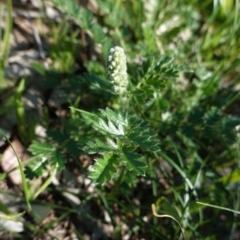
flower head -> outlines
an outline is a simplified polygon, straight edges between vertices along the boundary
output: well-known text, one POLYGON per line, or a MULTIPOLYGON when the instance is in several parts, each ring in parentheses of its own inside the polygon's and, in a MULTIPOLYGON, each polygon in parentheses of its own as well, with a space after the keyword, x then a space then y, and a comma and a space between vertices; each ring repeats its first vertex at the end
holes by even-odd
POLYGON ((123 49, 119 46, 115 46, 110 49, 107 58, 107 77, 113 85, 113 86, 115 93, 122 95, 126 90, 128 85, 127 71, 126 60, 126 56, 123 49))

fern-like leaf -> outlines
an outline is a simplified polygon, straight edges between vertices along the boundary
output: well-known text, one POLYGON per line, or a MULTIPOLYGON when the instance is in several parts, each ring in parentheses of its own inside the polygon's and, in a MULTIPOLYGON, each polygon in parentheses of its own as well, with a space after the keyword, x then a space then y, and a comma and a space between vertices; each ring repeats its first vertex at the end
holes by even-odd
POLYGON ((45 155, 45 156, 50 154, 54 151, 54 147, 50 145, 47 143, 40 142, 36 141, 32 141, 34 142, 29 146, 28 150, 34 155, 45 155))
POLYGON ((51 0, 52 3, 59 8, 62 12, 66 14, 74 20, 74 22, 78 24, 82 27, 86 29, 89 29, 91 26, 92 19, 93 17, 91 12, 83 8, 79 7, 79 5, 73 0, 67 0, 69 1, 61 0, 51 0))
POLYGON ((124 129, 122 124, 117 124, 112 121, 104 121, 103 119, 99 119, 98 121, 94 123, 94 127, 95 129, 100 131, 101 132, 111 134, 118 136, 123 136, 124 134, 124 129))
POLYGON ((98 139, 93 140, 95 141, 89 142, 88 142, 86 147, 84 147, 84 150, 91 154, 97 153, 112 152, 116 152, 117 150, 117 146, 113 141, 109 139, 107 142, 109 143, 107 144, 103 142, 98 139))
POLYGON ((61 152, 57 149, 53 152, 51 159, 52 164, 58 168, 59 170, 64 168, 65 159, 61 152))
POLYGON ((145 174, 144 168, 148 167, 147 166, 143 161, 141 155, 134 153, 128 150, 132 150, 128 148, 126 148, 128 147, 123 147, 124 161, 125 162, 127 166, 130 171, 133 171, 138 174, 144 176, 145 174))
POLYGON ((59 149, 56 148, 47 143, 40 142, 36 141, 32 141, 34 142, 30 145, 29 150, 32 154, 41 158, 43 160, 40 162, 32 162, 31 167, 33 171, 37 166, 38 168, 47 160, 45 159, 49 159, 52 165, 57 166, 58 166, 59 169, 63 168, 65 160, 65 159, 59 149))
POLYGON ((141 147, 142 149, 155 152, 161 151, 160 150, 159 146, 158 148, 159 140, 156 134, 153 134, 150 130, 148 125, 144 122, 140 120, 135 117, 134 117, 130 119, 130 132, 127 136, 129 140, 141 147))
POLYGON ((41 156, 37 155, 37 156, 31 158, 30 161, 26 167, 25 171, 24 171, 27 178, 32 179, 35 177, 38 177, 42 175, 45 164, 47 160, 48 159, 43 156, 41 156))
POLYGON ((78 110, 86 119, 86 116, 96 130, 104 135, 107 140, 104 142, 100 139, 96 139, 87 143, 87 146, 83 149, 89 153, 96 153, 103 154, 103 158, 97 159, 95 164, 90 171, 90 176, 94 182, 103 184, 107 181, 111 179, 116 171, 116 167, 113 166, 121 163, 116 160, 117 158, 122 160, 121 164, 124 164, 128 170, 135 172, 136 174, 144 176, 145 174, 144 168, 147 166, 142 157, 142 156, 134 152, 137 147, 143 148, 143 150, 155 152, 159 151, 158 143, 159 141, 157 135, 151 132, 150 128, 147 123, 136 117, 131 117, 125 116, 119 112, 115 112, 108 108, 101 110, 98 114, 89 113, 82 110, 78 110))
POLYGON ((100 110, 100 113, 98 117, 98 120, 93 123, 93 127, 97 130, 101 132, 106 134, 107 133, 111 135, 120 136, 126 135, 125 134, 125 129, 128 123, 126 119, 119 113, 117 113, 113 111, 108 108, 104 109, 106 110, 100 110))
POLYGON ((104 109, 106 110, 100 110, 101 114, 101 116, 106 118, 116 123, 116 124, 120 124, 124 126, 127 126, 128 122, 126 117, 120 113, 119 112, 115 112, 108 108, 104 109))
POLYGON ((37 177, 41 175, 45 167, 46 163, 50 163, 59 169, 63 169, 65 159, 58 149, 47 143, 40 142, 36 141, 32 141, 34 142, 29 146, 29 150, 34 156, 31 161, 28 165, 25 172, 29 178, 37 177))
POLYGON ((161 56, 159 60, 159 61, 156 62, 154 58, 149 58, 144 61, 143 61, 141 69, 139 73, 140 78, 139 81, 137 88, 133 89, 133 94, 141 95, 142 94, 148 94, 148 95, 153 93, 157 90, 155 89, 160 89, 164 87, 165 83, 165 80, 170 79, 175 79, 179 76, 179 72, 191 72, 191 69, 188 68, 184 66, 179 66, 173 63, 174 59, 171 57, 165 56, 161 56))
POLYGON ((113 174, 117 172, 117 170, 115 166, 113 165, 118 165, 119 163, 117 159, 116 159, 114 155, 106 154, 105 155, 104 153, 103 158, 99 158, 95 160, 96 162, 92 167, 89 175, 92 180, 96 183, 103 184, 107 181, 111 180, 113 176, 113 174))

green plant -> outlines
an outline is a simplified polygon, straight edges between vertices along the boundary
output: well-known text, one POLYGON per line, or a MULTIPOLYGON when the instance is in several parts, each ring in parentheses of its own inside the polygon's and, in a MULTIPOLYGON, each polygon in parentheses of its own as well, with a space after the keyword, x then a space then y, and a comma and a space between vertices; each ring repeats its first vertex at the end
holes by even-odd
MULTIPOLYGON (((2 34, 0 30, 0 36, 1 40, 0 45, 0 52, 1 50, 0 57, 0 90, 3 86, 4 80, 4 75, 6 63, 7 61, 10 48, 10 39, 12 27, 12 4, 11 0, 6 0, 6 10, 7 14, 6 19, 6 25, 4 35, 2 40, 2 34)), ((1 8, 4 6, 0 5, 1 8)), ((0 9, 1 12, 3 10, 1 9, 0 9)))
MULTIPOLYGON (((238 92, 239 64, 239 1, 234 1, 164 1, 97 1, 95 6, 80 7, 76 1, 51 0, 62 13, 58 23, 46 22, 50 30, 47 36, 52 40, 49 53, 50 63, 47 68, 40 63, 33 65, 39 74, 43 88, 47 93, 44 108, 45 115, 41 115, 38 122, 46 128, 47 138, 34 139, 28 148, 33 156, 26 162, 25 175, 32 180, 44 177, 39 187, 30 186, 28 199, 46 204, 46 195, 63 196, 68 190, 65 184, 65 173, 70 172, 71 183, 81 181, 76 187, 79 191, 73 196, 80 199, 79 204, 67 206, 54 202, 54 211, 58 212, 58 207, 63 209, 58 220, 74 216, 70 223, 76 223, 75 229, 80 239, 85 239, 77 227, 91 221, 110 225, 112 229, 110 238, 119 239, 126 237, 130 239, 179 239, 179 223, 183 230, 186 239, 233 239, 239 228, 238 218, 240 189, 239 180, 239 96, 238 92), (158 212, 155 216, 168 215, 175 219, 176 223, 165 218, 158 219, 154 217, 150 207, 154 202, 158 212), (61 93, 56 100, 57 104, 50 106, 49 101, 57 89, 61 93), (56 187, 52 182, 56 176, 61 184, 56 187), (87 210, 94 209, 94 213, 87 210)), ((2 114, 14 103, 10 99, 3 104, 2 114)), ((31 226, 32 233, 40 232, 35 226, 31 226)), ((28 120, 27 113, 20 116, 28 120)))
MULTIPOLYGON (((96 162, 91 170, 90 177, 97 183, 104 184, 107 180, 111 180, 117 172, 117 167, 124 167, 126 170, 131 171, 138 175, 145 175, 145 170, 147 163, 148 154, 144 155, 139 153, 147 151, 153 154, 159 151, 159 141, 157 135, 150 131, 150 124, 140 115, 141 111, 132 113, 123 104, 118 107, 123 111, 115 111, 108 108, 104 110, 100 110, 99 114, 93 114, 82 110, 78 110, 86 120, 87 123, 91 124, 94 129, 104 135, 100 138, 87 143, 87 146, 83 149, 92 154, 100 154, 104 157, 95 160, 96 162)), ((137 107, 133 97, 129 97, 138 94, 143 100, 148 94, 149 97, 158 91, 163 84, 164 79, 177 77, 179 73, 180 68, 172 64, 172 60, 164 57, 153 66, 150 60, 143 63, 143 71, 142 75, 138 80, 136 90, 134 86, 132 89, 127 90, 127 86, 132 84, 128 82, 126 70, 126 58, 121 47, 113 47, 109 52, 107 59, 107 77, 111 82, 113 86, 113 90, 117 98, 123 98, 123 92, 129 105, 133 108, 137 107)))
MULTIPOLYGON (((193 5, 182 4, 179 13, 175 15, 176 4, 157 5, 153 11, 143 4, 135 2, 131 5, 121 2, 114 4, 107 2, 98 4, 102 12, 100 19, 94 17, 90 11, 81 8, 76 10, 74 1, 68 2, 54 1, 59 8, 73 19, 102 49, 102 57, 98 56, 98 62, 86 62, 85 65, 90 72, 76 76, 69 74, 66 81, 61 85, 67 94, 78 96, 77 101, 69 100, 71 107, 69 119, 64 119, 61 127, 48 131, 49 141, 60 149, 65 163, 69 155, 74 158, 85 151, 94 155, 95 163, 87 174, 94 182, 107 186, 109 181, 115 183, 109 194, 100 186, 102 192, 101 199, 111 215, 108 205, 114 202, 121 204, 117 199, 119 195, 123 197, 125 202, 121 205, 122 209, 132 208, 133 204, 127 196, 136 188, 141 176, 151 183, 152 194, 150 203, 145 202, 142 208, 136 206, 135 218, 140 217, 142 209, 149 208, 151 202, 160 202, 163 197, 171 200, 162 205, 156 205, 165 213, 169 213, 177 219, 184 229, 186 239, 203 234, 201 227, 204 223, 205 210, 201 206, 196 207, 196 200, 204 201, 205 197, 210 201, 217 202, 220 194, 222 198, 221 206, 233 200, 234 194, 223 197, 223 192, 227 191, 226 179, 218 172, 224 170, 225 162, 234 167, 235 162, 231 160, 236 151, 231 147, 236 137, 235 127, 239 124, 239 118, 225 113, 222 105, 229 106, 237 99, 234 90, 222 91, 222 75, 218 74, 221 66, 223 75, 231 69, 227 56, 223 58, 219 68, 214 68, 214 53, 220 57, 231 38, 225 40, 219 51, 216 45, 224 32, 222 27, 218 25, 214 13, 206 24, 211 25, 217 34, 213 39, 207 38, 211 31, 200 26, 200 13, 206 6, 202 5, 198 8, 193 5), (121 68, 123 82, 114 79, 108 72, 116 65, 109 62, 107 49, 112 42, 119 43, 125 50, 128 63, 128 76, 125 75, 125 67, 121 68), (90 107, 91 111, 77 107, 85 100, 80 97, 86 93, 98 100, 90 107), (170 187, 166 190, 159 186, 159 175, 168 180, 170 187), (176 184, 172 177, 172 173, 164 167, 166 161, 176 172, 174 176, 180 179, 176 184), (183 39, 181 34, 187 29, 191 32, 189 38, 183 39), (157 32, 161 25, 167 25, 166 30, 159 36, 157 32), (169 23, 169 14, 178 19, 177 23, 169 23), (108 74, 104 74, 102 65, 106 58, 109 65, 105 66, 108 74), (140 13, 137 21, 131 21, 131 16, 135 16, 140 13), (199 43, 195 45, 196 32, 199 33, 199 43), (149 19, 145 24, 139 24, 145 18, 149 19), (174 55, 177 61, 165 55, 174 55), (109 11, 116 14, 107 15, 109 11), (109 30, 101 34, 105 28, 109 30)), ((156 229, 157 223, 154 219, 150 229, 155 237, 160 236, 156 229)), ((44 70, 44 75, 50 84, 53 79, 52 73, 44 70)), ((179 229, 173 224, 173 228, 176 237, 179 229)), ((166 229, 161 237, 166 236, 170 229, 166 229)), ((214 212, 214 220, 218 218, 217 212, 214 212)), ((137 226, 144 226, 142 222, 137 226)))

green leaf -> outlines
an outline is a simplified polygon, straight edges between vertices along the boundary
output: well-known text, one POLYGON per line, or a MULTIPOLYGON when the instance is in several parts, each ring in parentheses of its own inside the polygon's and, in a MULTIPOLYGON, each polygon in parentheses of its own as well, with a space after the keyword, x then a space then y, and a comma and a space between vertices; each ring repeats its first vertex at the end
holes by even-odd
POLYGON ((97 153, 112 152, 116 152, 118 148, 116 144, 113 141, 109 140, 108 141, 109 144, 106 144, 98 139, 95 140, 91 142, 88 142, 86 147, 84 147, 84 150, 91 154, 97 153))
POLYGON ((132 94, 138 94, 145 93, 152 94, 158 89, 160 89, 164 87, 166 83, 164 82, 168 79, 176 79, 179 75, 180 72, 191 72, 192 70, 185 66, 179 66, 173 63, 174 62, 174 58, 166 56, 161 56, 159 60, 159 61, 156 62, 155 58, 149 58, 143 61, 142 66, 139 72, 140 79, 137 88, 133 90, 132 94))
POLYGON ((27 178, 32 179, 35 177, 38 177, 42 175, 43 173, 44 166, 47 160, 48 159, 43 156, 34 156, 26 167, 25 171, 24 171, 27 177, 27 178))
POLYGON ((51 161, 53 164, 53 165, 57 166, 58 169, 63 169, 65 165, 65 159, 64 157, 60 151, 60 150, 57 149, 53 152, 52 156, 51 161))
POLYGON ((100 25, 94 24, 92 28, 92 31, 94 35, 96 41, 99 42, 103 41, 103 40, 106 36, 106 35, 103 30, 103 29, 100 25))
POLYGON ((143 77, 146 73, 147 75, 147 73, 150 68, 152 63, 149 57, 148 59, 144 60, 142 64, 142 69, 140 70, 142 70, 141 74, 143 77))
POLYGON ((33 171, 37 171, 37 169, 38 169, 46 162, 47 158, 38 156, 36 156, 32 158, 33 162, 32 160, 28 165, 28 168, 29 166, 32 170, 33 171))
POLYGON ((52 146, 50 144, 36 141, 32 141, 34 142, 30 145, 28 150, 34 155, 40 155, 38 154, 48 155, 53 153, 51 152, 53 152, 55 148, 52 146))
POLYGON ((100 118, 99 118, 97 122, 94 123, 94 128, 95 128, 100 131, 102 132, 106 132, 112 135, 121 136, 125 135, 124 134, 124 129, 122 124, 117 124, 112 121, 108 120, 107 122, 100 118))
POLYGON ((127 171, 126 172, 124 176, 124 181, 128 186, 131 190, 132 188, 136 187, 137 183, 137 179, 135 175, 133 174, 131 173, 133 172, 127 171))
MULTIPOLYGON (((118 161, 113 161, 114 159, 110 156, 116 156, 117 153, 124 163, 130 171, 134 171, 136 174, 145 175, 144 169, 147 165, 143 161, 142 156, 134 152, 136 147, 140 147, 144 150, 156 152, 160 150, 158 145, 159 141, 158 136, 151 131, 147 123, 136 117, 128 117, 123 115, 118 112, 115 112, 108 108, 104 110, 100 110, 100 114, 93 115, 95 119, 92 123, 93 127, 107 138, 107 144, 98 138, 88 143, 84 150, 90 153, 104 153, 104 159, 96 159, 96 164, 92 168, 90 175, 94 182, 104 184, 106 181, 112 179, 111 174, 115 173, 116 170, 113 164, 118 164, 118 161)), ((90 114, 85 112, 80 110, 85 116, 90 114)))
POLYGON ((69 152, 72 156, 77 157, 79 156, 81 152, 81 148, 78 141, 76 141, 73 139, 69 139, 66 143, 66 147, 68 154, 69 152))
POLYGON ((124 159, 126 164, 130 171, 133 171, 138 174, 144 176, 145 174, 144 168, 148 167, 147 166, 143 161, 142 156, 140 155, 129 151, 129 148, 125 147, 123 147, 123 151, 122 149, 125 158, 124 159))
POLYGON ((47 143, 33 141, 28 150, 34 155, 35 155, 30 162, 27 167, 26 171, 25 171, 27 175, 30 179, 37 176, 37 177, 41 175, 43 171, 44 167, 45 164, 47 160, 50 160, 53 165, 60 169, 64 167, 64 164, 65 160, 59 150, 47 143))
POLYGON ((108 108, 104 109, 106 110, 100 110, 100 113, 97 121, 93 122, 93 127, 97 130, 103 133, 109 133, 110 135, 121 136, 125 135, 125 128, 128 124, 127 118, 122 115, 118 112, 115 112, 108 108))
POLYGON ((129 129, 130 133, 127 135, 128 139, 142 148, 146 150, 156 152, 160 151, 160 148, 158 147, 159 141, 157 135, 150 131, 148 124, 140 120, 135 117, 133 117, 128 121, 130 122, 130 126, 129 129))
POLYGON ((96 121, 97 117, 97 115, 93 113, 88 112, 83 110, 72 107, 69 108, 72 109, 74 111, 80 112, 84 119, 86 119, 86 121, 90 123, 94 123, 96 121))
POLYGON ((113 176, 113 174, 117 172, 117 170, 115 166, 113 165, 118 165, 119 163, 115 156, 107 154, 105 154, 104 153, 103 158, 99 158, 95 160, 96 162, 92 167, 90 171, 89 177, 96 183, 103 184, 107 181, 111 180, 113 176))
POLYGON ((115 112, 108 108, 104 109, 106 110, 100 110, 101 114, 100 118, 101 117, 104 117, 113 122, 114 122, 119 125, 122 124, 120 125, 127 126, 128 124, 128 122, 126 116, 125 116, 118 112, 115 112))
MULTIPOLYGON (((80 12, 79 11, 80 15, 79 14, 80 18, 80 20, 78 16, 80 26, 86 29, 90 29, 92 24, 93 16, 93 15, 90 11, 86 10, 88 9, 80 8, 80 12)), ((77 5, 75 7, 79 8, 77 5)))
POLYGON ((91 83, 91 85, 95 87, 97 89, 101 89, 101 91, 105 91, 109 93, 111 93, 110 89, 111 87, 111 86, 110 82, 102 79, 95 75, 91 73, 85 73, 83 76, 84 79, 87 80, 88 84, 91 83))
POLYGON ((91 25, 93 16, 91 12, 84 8, 79 6, 75 1, 71 0, 66 1, 64 0, 51 0, 52 3, 60 9, 60 11, 61 11, 66 14, 74 20, 74 22, 78 24, 82 27, 86 29, 89 29, 91 25))

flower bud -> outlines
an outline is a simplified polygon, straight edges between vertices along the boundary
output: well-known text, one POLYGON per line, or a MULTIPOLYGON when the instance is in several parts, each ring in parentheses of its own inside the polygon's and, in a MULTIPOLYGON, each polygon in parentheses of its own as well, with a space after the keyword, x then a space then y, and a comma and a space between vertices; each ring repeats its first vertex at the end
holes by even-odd
POLYGON ((119 46, 115 46, 110 49, 107 58, 107 77, 112 84, 113 84, 114 92, 121 95, 125 92, 126 92, 128 84, 127 71, 126 60, 126 56, 123 49, 119 46))

